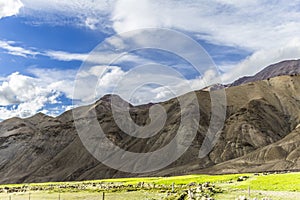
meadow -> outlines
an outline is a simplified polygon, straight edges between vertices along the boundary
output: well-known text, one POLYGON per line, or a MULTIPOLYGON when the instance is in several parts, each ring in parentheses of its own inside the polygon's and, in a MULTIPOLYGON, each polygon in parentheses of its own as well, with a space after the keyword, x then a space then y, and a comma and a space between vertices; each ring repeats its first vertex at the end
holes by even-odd
POLYGON ((276 174, 260 173, 258 174, 241 174, 219 175, 193 175, 166 177, 152 177, 130 178, 109 179, 88 181, 60 182, 37 183, 23 184, 14 184, 0 185, 0 200, 42 200, 69 200, 82 199, 91 200, 95 199, 114 200, 139 200, 143 199, 148 200, 167 200, 176 199, 180 200, 189 199, 236 199, 240 196, 244 196, 248 199, 270 199, 274 200, 287 199, 300 199, 300 173, 282 173, 276 174))

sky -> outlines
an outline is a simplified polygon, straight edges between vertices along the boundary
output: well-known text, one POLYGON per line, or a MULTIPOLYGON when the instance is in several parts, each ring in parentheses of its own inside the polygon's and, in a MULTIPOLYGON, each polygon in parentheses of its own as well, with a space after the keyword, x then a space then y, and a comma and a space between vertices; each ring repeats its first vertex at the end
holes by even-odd
POLYGON ((121 0, 47 0, 0 0, 0 121, 13 117, 28 117, 40 112, 54 117, 76 106, 88 104, 109 93, 132 94, 123 98, 134 104, 163 101, 186 92, 203 88, 217 81, 224 84, 232 82, 240 77, 254 74, 270 64, 289 59, 298 59, 300 55, 300 1, 268 0, 121 0), (207 55, 214 64, 217 72, 207 65, 203 65, 200 73, 193 65, 180 55, 166 50, 174 48, 183 55, 203 59, 207 55), (176 38, 181 34, 189 37, 204 49, 198 54, 192 46, 188 46, 186 41, 176 38), (158 70, 151 63, 167 66, 179 74, 175 79, 171 79, 168 70, 158 70), (136 77, 126 82, 127 90, 121 92, 116 89, 121 79, 136 77), (162 34, 166 29, 178 35, 169 38, 162 34), (147 84, 136 86, 133 81, 148 80, 147 84), (146 48, 155 45, 163 47, 163 49, 146 48), (156 30, 155 34, 149 34, 146 30, 156 30), (129 50, 140 45, 145 48, 129 50), (139 70, 133 71, 138 66, 145 66, 139 70), (131 71, 136 76, 129 76, 131 71), (126 50, 126 54, 122 54, 122 50, 126 50), (186 81, 191 87, 185 86, 186 81))

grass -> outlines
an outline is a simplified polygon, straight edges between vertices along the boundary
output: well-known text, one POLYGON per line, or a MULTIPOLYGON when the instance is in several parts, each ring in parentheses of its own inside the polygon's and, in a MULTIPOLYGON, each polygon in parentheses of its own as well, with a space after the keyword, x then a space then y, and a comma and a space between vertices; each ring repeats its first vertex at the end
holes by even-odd
POLYGON ((165 177, 135 178, 127 178, 113 179, 109 179, 97 181, 95 182, 117 182, 125 184, 137 184, 141 182, 148 183, 153 183, 161 185, 170 185, 174 183, 178 185, 183 185, 188 184, 193 182, 198 183, 203 183, 208 182, 213 183, 224 182, 232 180, 236 180, 239 177, 248 174, 236 174, 232 175, 189 175, 181 176, 165 177))
POLYGON ((107 179, 95 180, 83 181, 61 182, 54 182, 38 183, 10 184, 0 185, 0 188, 7 187, 11 187, 34 186, 45 186, 54 185, 52 186, 63 185, 89 184, 94 183, 113 183, 118 184, 118 183, 126 185, 135 185, 142 182, 147 183, 153 183, 162 185, 169 185, 173 183, 180 185, 188 184, 193 182, 198 183, 203 183, 208 182, 215 183, 224 182, 232 180, 236 180, 237 178, 241 176, 246 176, 250 174, 235 174, 233 175, 187 175, 183 176, 163 177, 149 177, 129 178, 125 178, 107 179))
MULTIPOLYGON (((16 188, 29 187, 27 188, 37 187, 46 190, 44 191, 31 192, 33 196, 31 199, 38 199, 43 196, 43 199, 58 199, 59 192, 62 195, 60 199, 99 199, 103 191, 107 194, 105 200, 114 199, 128 199, 132 200, 137 199, 164 199, 171 191, 171 186, 174 182, 178 193, 190 188, 189 183, 195 183, 199 184, 208 182, 213 183, 216 187, 221 188, 222 193, 213 194, 215 199, 235 199, 238 195, 248 194, 248 188, 250 185, 251 191, 251 197, 256 197, 260 199, 265 196, 271 197, 273 200, 282 199, 297 199, 297 195, 300 194, 300 173, 287 173, 285 174, 273 174, 265 175, 261 174, 257 175, 251 174, 212 175, 191 175, 167 177, 151 177, 129 178, 108 179, 85 181, 63 182, 34 183, 26 184, 14 184, 0 185, 0 188, 16 188), (88 187, 94 184, 108 185, 121 186, 114 190, 110 189, 100 189, 96 187, 88 187), (138 186, 141 182, 155 185, 155 188, 143 188, 138 186), (81 185, 86 185, 87 187, 83 189, 78 189, 71 186, 79 186, 81 185), (240 176, 249 177, 242 181, 237 181, 240 176), (291 198, 285 198, 287 194, 291 198)), ((0 193, 0 199, 8 199, 6 195, 10 195, 12 200, 25 199, 29 191, 21 193, 11 193, 13 194, 0 193)))
MULTIPOLYGON (((30 200, 59 200, 57 199, 64 200, 101 200, 102 198, 102 193, 89 193, 85 192, 69 193, 58 193, 36 192, 32 192, 30 195, 30 200)), ((138 192, 122 193, 105 193, 105 200, 134 200, 149 199, 158 200, 163 198, 166 197, 166 194, 161 194, 159 193, 155 194, 147 192, 141 191, 136 191, 138 192)), ((9 195, 11 200, 28 200, 29 198, 29 193, 19 193, 17 194, 0 194, 0 200, 9 200, 9 195)))
POLYGON ((249 185, 253 190, 278 191, 289 191, 296 192, 294 191, 300 192, 300 173, 289 173, 285 174, 273 174, 267 175, 253 176, 249 179, 248 180, 238 184, 233 188, 243 189, 247 189, 249 185))

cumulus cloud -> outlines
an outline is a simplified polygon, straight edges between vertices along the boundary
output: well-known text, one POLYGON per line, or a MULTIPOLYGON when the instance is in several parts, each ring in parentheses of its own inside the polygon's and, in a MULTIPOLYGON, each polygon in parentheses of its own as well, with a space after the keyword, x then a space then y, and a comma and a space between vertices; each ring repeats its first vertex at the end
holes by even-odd
POLYGON ((12 117, 27 117, 35 114, 38 112, 42 112, 49 115, 55 116, 74 107, 71 105, 66 105, 64 101, 60 101, 61 97, 67 98, 70 101, 74 100, 78 103, 86 105, 93 102, 105 94, 111 93, 113 87, 118 79, 123 76, 126 72, 119 67, 115 66, 94 66, 88 71, 84 71, 84 73, 77 74, 77 70, 41 69, 43 68, 32 68, 26 71, 32 75, 25 75, 18 72, 13 73, 5 77, 0 77, 0 120, 6 119, 12 117), (79 80, 79 86, 88 85, 87 89, 80 86, 75 94, 74 89, 76 78, 79 80), (91 88, 96 89, 95 93, 91 88))
POLYGON ((24 117, 34 114, 42 108, 46 102, 54 99, 50 97, 57 94, 56 92, 40 85, 39 80, 31 77, 26 76, 17 72, 8 76, 5 81, 2 81, 0 88, 0 103, 1 107, 0 112, 0 117, 1 119, 9 117, 13 115, 24 117), (10 108, 4 106, 15 105, 18 104, 17 106, 10 108))
POLYGON ((6 77, 2 77, 0 83, 0 119, 4 119, 15 116, 22 117, 27 117, 37 113, 44 110, 47 104, 52 105, 60 103, 58 99, 62 95, 72 98, 72 89, 75 71, 71 70, 66 70, 42 69, 31 69, 30 72, 34 75, 32 76, 25 75, 18 72, 13 73, 6 77))
POLYGON ((72 99, 73 97, 73 89, 74 85, 73 85, 75 77, 76 77, 77 70, 71 70, 73 69, 67 70, 49 69, 33 68, 28 70, 28 72, 34 75, 35 79, 39 80, 40 86, 45 87, 49 93, 49 91, 58 91, 59 93, 63 93, 67 98, 72 99))
POLYGON ((6 17, 16 15, 18 14, 20 9, 23 7, 23 3, 19 0, 7 0, 5 1, 0 1, 0 19, 4 17, 6 17))
POLYGON ((72 99, 79 105, 84 105, 92 103, 102 96, 106 94, 111 93, 117 82, 126 72, 121 69, 121 67, 117 66, 93 65, 95 66, 86 67, 81 69, 77 72, 76 79, 74 85, 74 91, 72 99))
POLYGON ((0 120, 16 116, 21 117, 27 117, 40 112, 50 115, 55 116, 66 110, 73 108, 73 105, 65 105, 65 103, 60 101, 60 97, 64 96, 70 100, 74 100, 76 106, 90 104, 104 95, 114 93, 119 95, 131 103, 136 105, 151 102, 160 102, 193 90, 197 90, 212 84, 216 75, 215 71, 207 70, 202 77, 198 77, 187 81, 183 76, 175 76, 168 70, 154 70, 138 71, 132 74, 131 71, 126 71, 118 66, 108 66, 96 65, 89 68, 84 69, 79 72, 75 70, 66 70, 50 69, 32 68, 27 71, 30 75, 25 75, 18 72, 13 73, 6 77, 0 77, 0 120), (141 81, 145 84, 136 85, 136 81, 141 81))

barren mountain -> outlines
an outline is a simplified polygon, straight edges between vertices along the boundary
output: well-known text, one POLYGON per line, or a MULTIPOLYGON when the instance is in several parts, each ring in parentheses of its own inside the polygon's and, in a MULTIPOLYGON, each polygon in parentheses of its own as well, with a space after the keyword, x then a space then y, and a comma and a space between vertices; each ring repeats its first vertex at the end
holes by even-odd
MULTIPOLYGON (((72 111, 68 111, 60 116, 54 118, 41 114, 26 119, 14 118, 0 122, 0 183, 9 183, 78 180, 133 176, 168 175, 195 173, 222 173, 245 172, 256 172, 272 170, 300 170, 300 164, 300 81, 300 77, 294 72, 290 75, 278 76, 244 84, 226 89, 227 101, 227 109, 225 125, 216 144, 211 152, 204 158, 198 158, 199 151, 209 125, 211 106, 209 91, 197 91, 200 114, 199 126, 197 134, 191 146, 178 160, 162 170, 145 174, 130 174, 111 169, 97 161, 84 147, 75 129, 72 111)), ((181 111, 177 98, 158 104, 165 108, 168 117, 164 128, 156 135, 148 139, 139 139, 128 135, 121 131, 114 121, 110 102, 113 95, 106 95, 92 105, 76 108, 76 112, 83 112, 81 121, 88 118, 84 113, 92 108, 96 109, 96 116, 107 137, 115 144, 129 151, 136 152, 145 152, 154 151, 165 146, 173 139, 180 124, 181 115, 186 115, 185 111, 181 111)), ((149 123, 149 109, 153 104, 137 106, 131 106, 130 113, 134 122, 140 125, 145 125, 149 123)), ((293 63, 298 61, 291 61, 278 64, 279 67, 285 63, 293 63)), ((291 66, 300 66, 295 64, 287 64, 287 69, 291 66)), ((182 98, 188 98, 187 94, 182 98)), ((118 101, 123 101, 120 97, 118 101)))
POLYGON ((261 80, 265 80, 278 76, 287 75, 291 75, 300 74, 300 60, 290 60, 286 61, 283 61, 269 66, 265 68, 264 69, 253 76, 246 76, 239 79, 234 82, 235 83, 230 84, 230 86, 235 86, 250 82, 253 82, 261 80))

